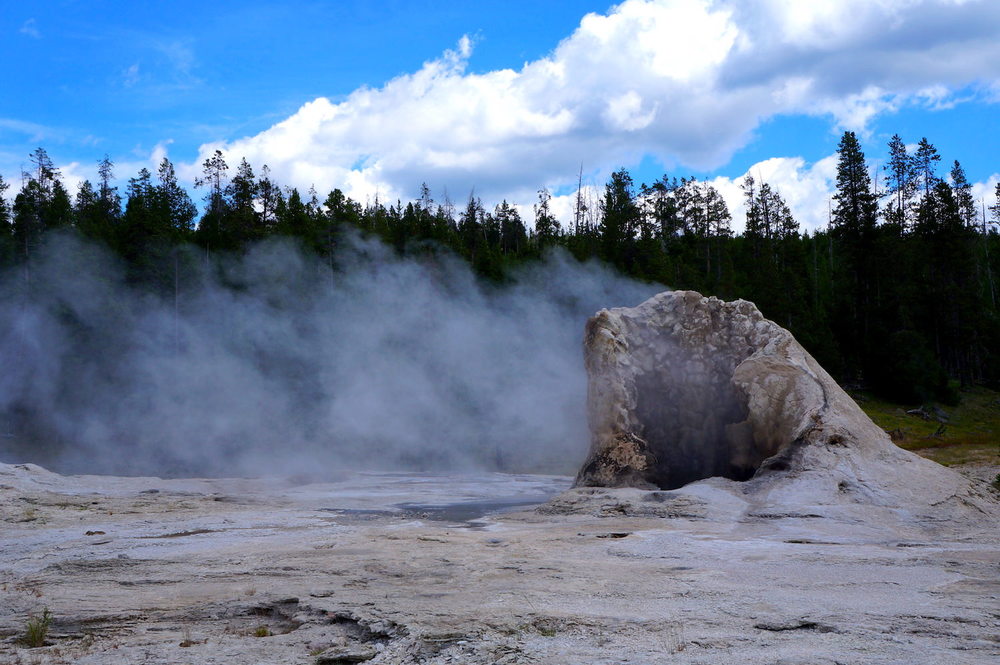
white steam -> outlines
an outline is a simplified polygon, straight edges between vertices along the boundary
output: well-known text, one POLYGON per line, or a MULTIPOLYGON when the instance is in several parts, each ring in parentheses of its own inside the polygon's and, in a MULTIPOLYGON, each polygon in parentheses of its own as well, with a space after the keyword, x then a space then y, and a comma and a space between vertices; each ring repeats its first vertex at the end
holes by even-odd
POLYGON ((32 260, 29 291, 22 269, 0 276, 0 462, 36 461, 63 471, 132 474, 246 475, 300 473, 324 475, 352 468, 423 470, 466 469, 572 472, 586 454, 585 375, 580 351, 584 320, 601 307, 635 305, 659 289, 629 281, 596 264, 580 264, 560 253, 515 275, 513 283, 495 288, 479 284, 464 263, 447 256, 419 260, 401 259, 376 242, 354 239, 339 254, 337 271, 285 242, 267 242, 215 272, 197 257, 182 262, 176 311, 172 292, 162 298, 126 285, 120 267, 102 252, 68 236, 52 238, 32 260))

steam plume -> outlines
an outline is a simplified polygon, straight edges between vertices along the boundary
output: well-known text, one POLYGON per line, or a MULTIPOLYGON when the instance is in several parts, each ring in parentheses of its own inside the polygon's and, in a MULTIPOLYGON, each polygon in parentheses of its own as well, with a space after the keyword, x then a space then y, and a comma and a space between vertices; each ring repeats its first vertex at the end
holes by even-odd
POLYGON ((128 286, 120 266, 108 254, 71 236, 51 237, 32 260, 29 290, 21 270, 0 275, 0 461, 34 461, 68 473, 240 475, 335 472, 345 469, 453 470, 458 469, 571 472, 586 454, 585 379, 580 350, 584 319, 602 307, 636 304, 659 289, 624 279, 595 264, 580 264, 560 253, 515 274, 510 285, 482 286, 462 261, 444 255, 422 260, 400 258, 377 242, 352 238, 338 255, 336 270, 282 240, 261 244, 239 259, 226 259, 218 270, 194 262, 181 274, 178 301, 128 286))

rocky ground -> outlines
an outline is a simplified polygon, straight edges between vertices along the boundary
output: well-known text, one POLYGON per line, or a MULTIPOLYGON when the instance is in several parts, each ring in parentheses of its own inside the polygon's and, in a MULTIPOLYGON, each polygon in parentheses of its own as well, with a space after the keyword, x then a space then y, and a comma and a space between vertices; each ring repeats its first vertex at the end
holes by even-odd
POLYGON ((956 525, 901 507, 870 512, 803 503, 785 495, 778 505, 741 491, 740 484, 713 478, 667 493, 589 488, 565 492, 537 508, 530 507, 568 488, 570 478, 492 475, 470 476, 357 475, 323 485, 274 480, 164 480, 153 478, 62 477, 31 465, 0 465, 0 663, 434 663, 778 663, 786 664, 1000 663, 1000 515, 984 483, 976 519, 956 525), (47 608, 53 617, 43 647, 29 648, 19 642, 47 608))

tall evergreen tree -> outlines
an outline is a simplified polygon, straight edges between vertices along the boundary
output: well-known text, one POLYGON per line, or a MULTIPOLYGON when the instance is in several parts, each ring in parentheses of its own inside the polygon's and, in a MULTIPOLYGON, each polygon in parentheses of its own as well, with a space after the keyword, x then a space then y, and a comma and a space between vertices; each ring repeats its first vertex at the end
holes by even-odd
POLYGON ((79 186, 74 200, 73 215, 78 231, 86 237, 100 242, 110 247, 114 247, 116 242, 115 236, 116 230, 112 220, 108 219, 98 194, 89 180, 84 180, 79 186))
POLYGON ((225 195, 228 166, 221 150, 216 150, 213 155, 205 160, 202 165, 203 175, 195 181, 195 187, 208 189, 205 198, 207 206, 198 228, 197 236, 201 244, 211 249, 232 249, 236 244, 236 239, 227 233, 226 224, 230 206, 225 195))
POLYGON ((939 179, 936 174, 936 165, 941 159, 936 148, 925 138, 921 138, 913 157, 913 163, 914 171, 918 185, 924 197, 930 196, 939 179))
POLYGON ((47 193, 50 191, 53 181, 59 177, 59 171, 55 167, 53 162, 46 151, 42 148, 38 147, 30 154, 29 158, 31 162, 35 167, 33 172, 24 174, 26 179, 34 179, 42 191, 47 193))
POLYGON ((845 345, 845 357, 850 373, 861 372, 873 361, 873 315, 875 311, 875 269, 874 252, 877 204, 864 154, 855 133, 849 131, 844 133, 838 147, 838 156, 835 203, 832 213, 832 232, 839 247, 839 259, 835 267, 835 289, 838 296, 835 319, 840 329, 838 335, 845 345))
POLYGON ((494 217, 499 224, 500 238, 500 251, 505 255, 516 255, 526 246, 527 238, 526 228, 516 208, 503 199, 501 204, 497 205, 494 212, 494 217))
POLYGON ((995 203, 990 206, 991 216, 992 221, 997 224, 1000 224, 1000 182, 998 182, 995 187, 994 193, 995 203))
POLYGON ((284 197, 280 186, 270 178, 270 168, 265 164, 261 170, 261 175, 257 183, 257 203, 260 207, 259 218, 263 233, 266 235, 274 231, 277 223, 277 211, 280 205, 284 205, 284 197))
POLYGON ((635 200, 634 183, 628 171, 623 168, 612 173, 606 185, 601 207, 602 217, 599 227, 603 257, 611 263, 629 272, 634 259, 635 240, 640 220, 640 210, 635 200))
POLYGON ((241 247, 247 243, 264 237, 264 228, 259 218, 259 214, 255 207, 258 194, 258 185, 252 168, 244 157, 240 163, 235 174, 229 182, 226 188, 226 193, 229 205, 223 226, 225 234, 233 238, 236 245, 241 247))
POLYGON ((890 197, 884 216, 888 223, 896 225, 901 230, 908 229, 910 203, 916 191, 916 181, 914 171, 914 161, 899 135, 895 134, 888 144, 889 152, 889 161, 883 168, 887 173, 888 188, 886 194, 890 197))
POLYGON ((25 262, 25 277, 30 281, 30 271, 27 266, 44 233, 49 230, 69 226, 72 221, 72 206, 69 196, 61 182, 59 171, 54 166, 46 151, 40 147, 31 153, 30 158, 35 167, 33 172, 23 174, 25 181, 13 204, 12 236, 18 252, 25 262))
POLYGON ((972 193, 972 186, 968 181, 965 173, 959 161, 955 159, 950 173, 952 192, 961 217, 966 226, 973 227, 976 225, 977 212, 975 202, 972 193))
POLYGON ((876 224, 877 207, 871 179, 860 144, 854 132, 849 131, 844 133, 838 147, 838 158, 836 184, 836 192, 833 197, 836 204, 832 212, 833 228, 840 237, 856 242, 866 235, 870 235, 876 224))
POLYGON ((12 262, 14 254, 12 219, 10 204, 7 200, 6 195, 9 185, 0 174, 0 270, 12 262))
POLYGON ((553 244, 560 235, 561 231, 560 224, 551 212, 550 205, 551 196, 547 189, 543 188, 538 191, 538 200, 534 207, 535 218, 534 223, 534 231, 536 240, 539 248, 543 248, 553 244))
POLYGON ((10 233, 11 218, 10 215, 10 208, 6 198, 6 192, 9 188, 9 185, 0 174, 0 235, 5 236, 10 233))
POLYGON ((43 209, 43 225, 45 230, 70 227, 73 223, 72 208, 72 201, 60 178, 56 178, 52 183, 51 192, 43 209))
POLYGON ((157 171, 158 181, 155 192, 157 211, 158 216, 165 220, 171 231, 174 238, 178 240, 188 238, 194 230, 194 220, 197 215, 197 209, 187 192, 178 182, 173 164, 164 156, 159 165, 157 171))
MULTIPOLYGON (((314 195, 310 195, 307 200, 303 200, 298 190, 293 188, 277 211, 277 225, 276 230, 280 233, 296 239, 305 247, 314 251, 322 251, 327 245, 327 238, 314 195)), ((384 207, 379 206, 384 214, 384 207)))
POLYGON ((156 201, 156 196, 151 174, 146 168, 142 168, 136 177, 130 179, 128 183, 126 204, 118 236, 120 254, 133 266, 144 263, 154 251, 153 245, 158 235, 167 230, 160 226, 156 201))
POLYGON ((110 225, 113 227, 122 214, 121 198, 116 187, 111 184, 114 179, 113 163, 107 154, 98 163, 98 173, 99 177, 98 200, 101 212, 110 225))
POLYGON ((485 249, 485 233, 484 229, 485 213, 481 200, 471 192, 465 209, 460 215, 458 223, 458 229, 460 241, 470 256, 474 261, 478 254, 485 249))
POLYGON ((669 250, 673 241, 679 234, 682 226, 674 193, 679 187, 676 176, 672 180, 665 175, 648 187, 644 187, 642 193, 642 199, 647 208, 647 213, 654 227, 654 234, 664 250, 669 250))

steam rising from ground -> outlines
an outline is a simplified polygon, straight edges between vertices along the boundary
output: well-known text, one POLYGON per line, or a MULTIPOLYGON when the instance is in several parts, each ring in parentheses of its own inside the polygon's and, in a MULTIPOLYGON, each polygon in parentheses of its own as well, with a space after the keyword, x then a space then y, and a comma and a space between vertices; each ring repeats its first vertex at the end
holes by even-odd
POLYGON ((100 250, 67 236, 51 238, 31 262, 31 296, 26 296, 23 270, 0 275, 0 462, 35 461, 68 473, 247 475, 286 473, 331 473, 350 468, 425 470, 483 469, 572 473, 587 453, 586 378, 580 354, 585 319, 601 307, 634 305, 660 289, 621 278, 595 264, 581 265, 561 253, 516 274, 513 283, 499 288, 480 285, 463 262, 444 255, 430 260, 401 259, 377 242, 352 239, 338 256, 337 271, 285 242, 268 242, 215 270, 196 260, 182 271, 176 311, 172 294, 162 297, 126 285, 120 265, 100 250))

